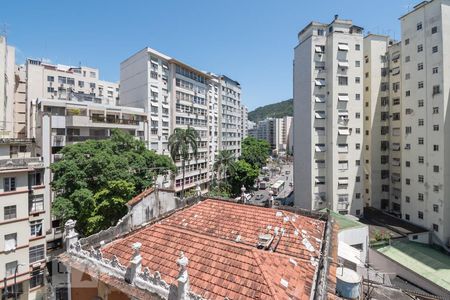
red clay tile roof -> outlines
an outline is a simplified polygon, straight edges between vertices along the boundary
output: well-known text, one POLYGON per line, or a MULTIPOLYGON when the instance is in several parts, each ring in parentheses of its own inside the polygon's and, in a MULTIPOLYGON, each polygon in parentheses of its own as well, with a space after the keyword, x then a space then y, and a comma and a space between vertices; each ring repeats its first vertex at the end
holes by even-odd
POLYGON ((175 280, 178 274, 178 267, 175 263, 181 250, 189 258, 188 270, 192 292, 209 299, 222 299, 226 297, 233 299, 309 299, 316 265, 312 257, 318 256, 326 222, 280 210, 257 207, 209 199, 174 214, 158 223, 146 227, 128 236, 106 245, 102 250, 105 257, 109 258, 115 255, 123 265, 127 265, 132 255, 131 245, 138 240, 141 244, 142 267, 148 267, 152 272, 159 271, 163 279, 170 284, 175 280), (281 234, 281 228, 284 228, 284 234, 276 236, 272 245, 280 240, 274 252, 255 248, 259 234, 268 232, 273 234, 276 226, 281 234), (235 240, 239 234, 240 241, 235 240))
POLYGON ((144 198, 149 195, 154 191, 154 188, 148 188, 127 202, 128 205, 132 206, 140 202, 144 198))

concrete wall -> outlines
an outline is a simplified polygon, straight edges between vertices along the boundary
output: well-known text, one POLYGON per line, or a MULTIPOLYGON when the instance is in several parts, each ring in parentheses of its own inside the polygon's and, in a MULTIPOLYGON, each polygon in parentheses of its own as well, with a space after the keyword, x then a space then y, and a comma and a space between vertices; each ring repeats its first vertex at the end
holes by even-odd
POLYGON ((364 227, 352 228, 340 231, 338 235, 338 240, 344 242, 349 245, 352 246, 360 244, 363 246, 361 252, 361 259, 362 263, 366 263, 366 257, 367 253, 369 236, 368 227, 366 226, 364 227))

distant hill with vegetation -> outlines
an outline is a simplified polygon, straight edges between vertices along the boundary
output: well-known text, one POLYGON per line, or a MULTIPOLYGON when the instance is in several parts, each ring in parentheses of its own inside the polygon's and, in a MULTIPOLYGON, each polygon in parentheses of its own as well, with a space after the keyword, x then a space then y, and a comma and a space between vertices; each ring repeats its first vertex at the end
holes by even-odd
POLYGON ((257 122, 269 117, 276 118, 280 118, 286 116, 293 116, 293 98, 288 100, 282 101, 277 103, 271 104, 256 108, 255 110, 248 113, 248 118, 250 121, 257 122))

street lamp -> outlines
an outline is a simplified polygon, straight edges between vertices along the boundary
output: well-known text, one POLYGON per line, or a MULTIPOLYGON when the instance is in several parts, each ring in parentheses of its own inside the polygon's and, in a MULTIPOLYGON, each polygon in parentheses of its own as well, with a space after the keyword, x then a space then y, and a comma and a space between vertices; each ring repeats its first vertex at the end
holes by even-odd
POLYGON ((242 194, 241 192, 241 199, 243 203, 247 202, 245 200, 245 193, 246 189, 244 185, 242 185, 241 190, 242 194))

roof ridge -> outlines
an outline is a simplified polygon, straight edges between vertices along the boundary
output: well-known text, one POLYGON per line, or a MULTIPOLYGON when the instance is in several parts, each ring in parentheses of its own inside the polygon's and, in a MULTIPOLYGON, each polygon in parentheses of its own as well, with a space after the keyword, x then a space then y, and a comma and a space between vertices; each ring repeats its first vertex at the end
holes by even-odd
POLYGON ((272 299, 278 299, 277 294, 272 284, 272 281, 269 280, 270 276, 270 275, 266 273, 266 272, 263 267, 262 269, 262 264, 263 264, 259 257, 259 253, 253 249, 252 248, 251 252, 254 258, 257 263, 257 266, 258 268, 261 272, 262 277, 266 283, 266 284, 268 288, 271 293, 271 296, 275 298, 272 299))

